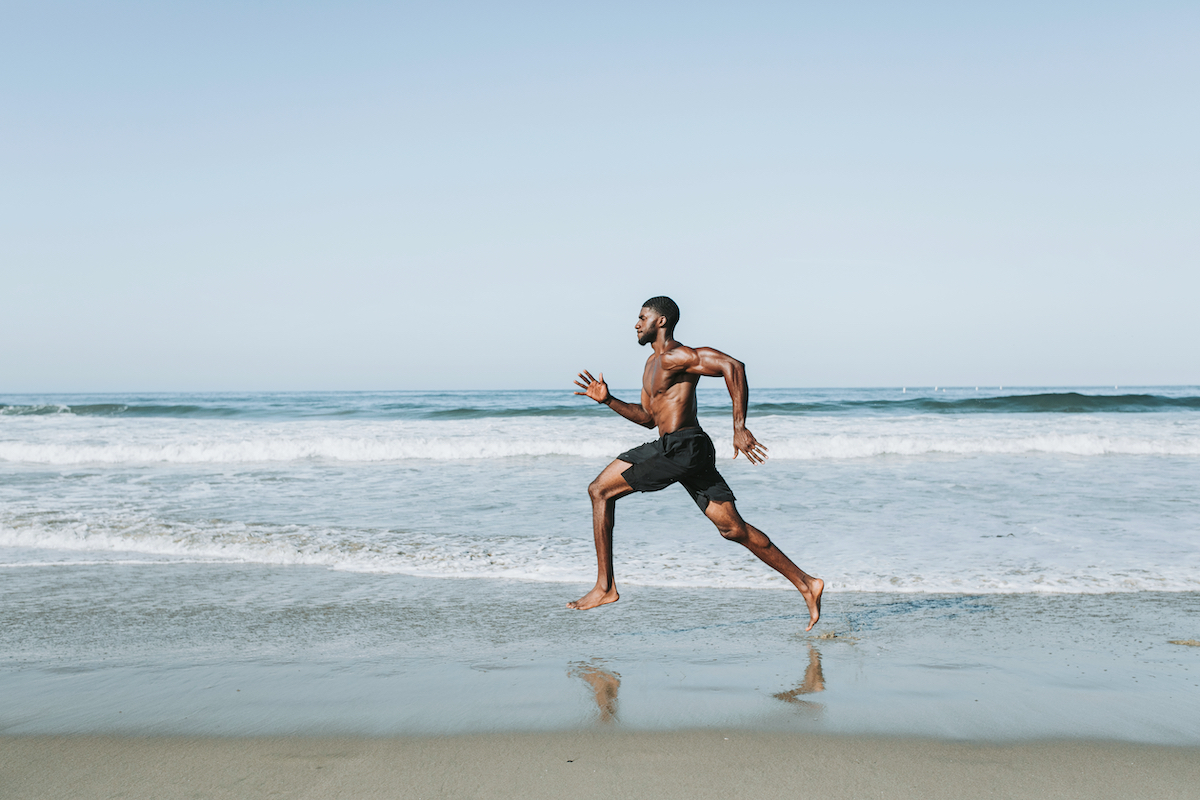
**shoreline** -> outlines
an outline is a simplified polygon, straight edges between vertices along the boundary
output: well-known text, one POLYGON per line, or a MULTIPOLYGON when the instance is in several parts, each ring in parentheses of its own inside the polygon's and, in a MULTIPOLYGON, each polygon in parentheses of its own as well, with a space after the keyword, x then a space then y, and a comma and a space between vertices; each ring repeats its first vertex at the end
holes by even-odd
POLYGON ((721 797, 788 798, 816 795, 831 799, 873 797, 925 799, 975 797, 1038 798, 1174 798, 1192 795, 1200 784, 1200 747, 1066 739, 1004 743, 942 741, 923 738, 752 732, 737 730, 681 730, 666 732, 579 731, 386 738, 296 736, 253 738, 74 736, 0 736, 0 795, 7 800, 119 796, 136 800, 184 798, 371 798, 484 797, 496 798, 721 797))
POLYGON ((950 741, 1104 740, 1200 747, 1200 648, 1170 643, 1196 638, 1200 593, 1064 596, 826 595, 822 625, 807 635, 802 603, 760 590, 690 590, 635 587, 602 613, 566 610, 562 585, 469 582, 340 573, 318 568, 262 568, 251 565, 83 567, 22 571, 0 589, 0 648, 8 657, 0 667, 0 736, 351 737, 457 736, 501 731, 571 735, 611 720, 616 733, 727 730, 829 736, 913 736, 950 741))

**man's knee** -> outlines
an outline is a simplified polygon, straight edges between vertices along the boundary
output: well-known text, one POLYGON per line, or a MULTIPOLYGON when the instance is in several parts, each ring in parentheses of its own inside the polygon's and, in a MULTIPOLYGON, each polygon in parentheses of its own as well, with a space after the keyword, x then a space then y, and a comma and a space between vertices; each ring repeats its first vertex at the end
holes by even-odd
POLYGON ((730 541, 753 547, 764 547, 770 545, 770 540, 760 531, 754 528, 744 521, 736 511, 729 513, 723 513, 725 509, 712 509, 712 503, 706 513, 717 528, 722 537, 730 541))
POLYGON ((748 527, 742 520, 728 519, 713 520, 721 536, 727 540, 739 543, 745 543, 749 538, 749 532, 748 527))
POLYGON ((722 537, 730 541, 743 542, 748 539, 748 527, 731 503, 722 503, 715 501, 710 501, 703 512, 717 528, 722 537))
POLYGON ((604 470, 589 484, 588 491, 590 498, 594 501, 604 501, 615 497, 619 497, 633 491, 622 474, 632 465, 619 460, 613 462, 604 470))
POLYGON ((603 474, 592 481, 588 487, 588 491, 590 498, 594 501, 605 501, 622 493, 623 488, 611 481, 606 481, 603 474))

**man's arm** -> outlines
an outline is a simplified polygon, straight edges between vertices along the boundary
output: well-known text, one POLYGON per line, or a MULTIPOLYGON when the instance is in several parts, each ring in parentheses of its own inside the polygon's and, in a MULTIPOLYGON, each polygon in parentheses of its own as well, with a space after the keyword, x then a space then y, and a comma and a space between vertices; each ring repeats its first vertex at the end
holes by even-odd
POLYGON ((740 451, 753 463, 760 463, 766 459, 767 448, 758 442, 745 426, 749 392, 743 363, 720 351, 708 347, 694 348, 680 346, 664 354, 662 364, 665 369, 684 371, 691 374, 713 377, 723 376, 733 404, 733 429, 734 459, 740 451))
POLYGON ((576 391, 575 395, 583 395, 609 407, 620 415, 631 421, 648 428, 653 428, 655 424, 652 416, 640 405, 626 403, 612 396, 604 380, 602 371, 597 380, 586 370, 579 374, 579 379, 574 382, 585 391, 576 391))

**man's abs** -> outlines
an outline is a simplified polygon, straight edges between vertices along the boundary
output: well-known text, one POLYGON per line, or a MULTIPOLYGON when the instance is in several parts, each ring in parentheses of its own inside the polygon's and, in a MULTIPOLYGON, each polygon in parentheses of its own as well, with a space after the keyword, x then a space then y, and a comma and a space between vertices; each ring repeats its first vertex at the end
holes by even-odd
POLYGON ((694 380, 675 384, 656 396, 651 395, 650 400, 651 407, 649 410, 660 435, 665 435, 682 429, 699 427, 696 404, 694 380))

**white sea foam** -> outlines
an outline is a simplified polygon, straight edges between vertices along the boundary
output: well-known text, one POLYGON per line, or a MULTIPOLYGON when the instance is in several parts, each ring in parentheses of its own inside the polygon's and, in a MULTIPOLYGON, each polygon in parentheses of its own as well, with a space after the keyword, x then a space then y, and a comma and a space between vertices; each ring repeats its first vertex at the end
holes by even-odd
POLYGON ((562 455, 596 458, 609 456, 629 447, 630 443, 604 439, 580 442, 561 439, 511 439, 492 437, 457 438, 431 437, 376 439, 352 437, 303 437, 293 439, 275 438, 160 444, 54 444, 0 443, 0 460, 17 462, 50 464, 201 463, 287 462, 317 460, 356 462, 377 462, 413 459, 457 460, 562 455))
MULTIPOLYGON (((354 572, 392 573, 439 578, 484 578, 586 584, 593 578, 590 542, 582 538, 476 537, 314 527, 231 524, 190 525, 143 518, 112 518, 82 522, 0 524, 0 548, 8 548, 0 566, 14 569, 70 565, 119 565, 189 563, 233 563, 318 566, 354 572), (133 554, 146 554, 154 559, 137 559, 133 554)), ((834 568, 822 573, 831 591, 990 593, 1040 592, 1087 593, 1142 591, 1200 591, 1200 575, 1193 564, 1160 565, 1151 569, 1128 567, 1116 570, 1100 565, 1039 563, 1027 557, 995 559, 979 553, 972 562, 960 563, 933 556, 915 567, 892 563, 888 570, 849 554, 827 554, 834 568)), ((623 543, 619 572, 622 584, 651 586, 790 589, 779 576, 730 550, 717 559, 705 546, 681 550, 652 541, 623 543)))
POLYGON ((1079 456, 1120 455, 1153 455, 1200 456, 1200 439, 1171 439, 1154 437, 1107 436, 1091 434, 1052 434, 1007 437, 949 436, 864 436, 842 435, 800 437, 774 442, 769 453, 774 458, 808 460, 838 458, 865 458, 890 455, 913 456, 932 454, 955 454, 962 455, 1043 453, 1079 456))
MULTIPOLYGON (((0 547, 29 549, 35 556, 26 561, 10 556, 6 561, 11 566, 44 564, 46 551, 56 552, 72 562, 71 554, 84 555, 83 562, 94 553, 117 554, 144 553, 175 561, 211 561, 281 565, 307 565, 362 572, 385 572, 438 577, 486 577, 533 580, 574 581, 583 580, 578 541, 481 540, 463 536, 353 530, 307 526, 250 525, 239 523, 186 524, 143 518, 110 517, 81 521, 23 524, 0 524, 0 547)), ((104 563, 121 563, 119 558, 104 563)))
MULTIPOLYGON (((121 420, 42 417, 16 419, 0 429, 0 462, 57 465, 276 463, 319 461, 374 463, 407 460, 456 460, 559 456, 595 459, 609 458, 654 436, 617 420, 571 419, 469 420, 441 422, 375 422, 363 423, 295 422, 271 425, 219 420, 121 420)), ((1165 426, 1161 419, 1103 419, 1060 416, 1055 418, 973 417, 968 419, 939 417, 828 419, 766 417, 755 422, 755 434, 769 445, 771 458, 790 460, 853 459, 893 456, 1047 453, 1076 456, 1133 455, 1200 456, 1200 415, 1193 414, 1165 426)), ((725 420, 706 422, 719 452, 732 452, 725 420)))
MULTIPOLYGON (((457 460, 552 456, 611 458, 638 442, 609 439, 570 440, 564 439, 511 439, 480 437, 469 439, 424 438, 387 440, 327 437, 308 439, 271 439, 161 444, 38 444, 15 442, 0 443, 0 461, 55 465, 164 463, 200 464, 315 461, 380 462, 414 459, 429 460, 457 460)), ((939 454, 965 455, 1042 453, 1081 456, 1128 455, 1200 456, 1200 440, 1053 434, 1007 438, 993 437, 852 436, 846 435, 800 437, 771 441, 770 458, 790 460, 842 459, 939 454)))

